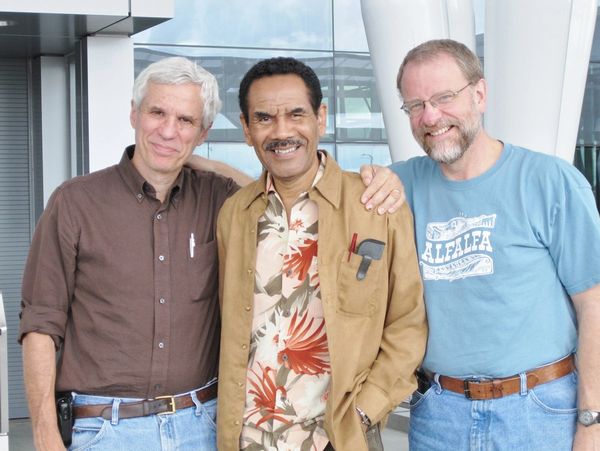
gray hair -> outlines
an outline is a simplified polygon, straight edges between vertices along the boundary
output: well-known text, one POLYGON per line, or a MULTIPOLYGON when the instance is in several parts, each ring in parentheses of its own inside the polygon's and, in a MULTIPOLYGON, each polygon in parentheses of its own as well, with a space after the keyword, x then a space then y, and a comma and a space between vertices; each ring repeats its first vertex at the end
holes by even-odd
POLYGON ((449 39, 439 39, 425 42, 415 47, 408 52, 400 66, 396 81, 397 87, 400 92, 401 88, 401 83, 406 65, 412 62, 423 62, 430 61, 442 54, 452 57, 469 83, 475 83, 484 78, 483 70, 479 58, 465 45, 457 41, 449 39))
POLYGON ((216 79, 213 75, 194 62, 184 57, 167 57, 151 64, 142 71, 135 80, 133 87, 132 99, 136 109, 140 106, 147 92, 148 83, 151 82, 159 84, 176 85, 191 83, 198 85, 201 89, 201 100, 203 106, 202 129, 209 129, 221 107, 221 101, 219 97, 218 86, 216 79))

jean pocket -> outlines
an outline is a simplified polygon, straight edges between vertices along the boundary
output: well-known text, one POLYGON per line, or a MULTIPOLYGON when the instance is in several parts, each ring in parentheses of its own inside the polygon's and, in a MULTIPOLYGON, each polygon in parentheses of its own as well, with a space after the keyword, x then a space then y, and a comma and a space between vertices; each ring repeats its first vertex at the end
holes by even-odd
POLYGON ((107 430, 110 426, 109 421, 96 417, 86 418, 76 419, 73 428, 72 442, 69 451, 81 451, 90 449, 99 442, 104 436, 107 430))
POLYGON ((216 424, 217 418, 216 420, 217 410, 217 398, 214 399, 201 404, 201 409, 197 410, 199 414, 216 433, 216 424))
POLYGON ((573 414, 576 412, 577 400, 577 377, 576 373, 572 373, 561 378, 537 386, 529 391, 529 396, 532 401, 544 411, 551 414, 573 414))
POLYGON ((418 391, 419 390, 414 391, 411 397, 410 402, 410 410, 412 411, 416 409, 428 398, 432 391, 433 387, 433 385, 427 389, 424 394, 418 391))

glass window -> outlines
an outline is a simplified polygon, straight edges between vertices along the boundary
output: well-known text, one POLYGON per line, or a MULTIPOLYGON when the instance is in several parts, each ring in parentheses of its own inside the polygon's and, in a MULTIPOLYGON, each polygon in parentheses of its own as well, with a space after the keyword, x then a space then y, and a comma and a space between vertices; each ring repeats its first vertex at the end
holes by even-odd
POLYGON ((344 169, 350 171, 358 172, 362 164, 373 164, 386 166, 392 163, 389 148, 386 144, 338 144, 336 145, 337 151, 337 160, 340 166, 344 169))
POLYGON ((258 178, 262 171, 262 166, 255 153, 253 148, 245 144, 219 142, 221 143, 205 143, 195 149, 194 153, 213 160, 221 161, 242 171, 252 177, 258 178))
POLYGON ((369 52, 361 11, 360 0, 334 0, 334 38, 336 51, 369 52))
MULTIPOLYGON (((333 105, 333 60, 331 53, 313 52, 273 51, 259 50, 166 46, 137 46, 135 50, 135 76, 153 62, 169 56, 185 56, 195 60, 216 77, 219 85, 220 95, 223 104, 221 112, 215 120, 207 141, 230 141, 245 142, 240 120, 240 113, 238 100, 239 84, 243 76, 251 66, 260 60, 275 56, 291 56, 301 60, 313 68, 320 78, 323 95, 323 102, 327 105, 333 105)), ((321 140, 325 141, 333 141, 334 127, 333 112, 330 108, 328 115, 328 124, 326 134, 321 140)))
POLYGON ((199 45, 253 47, 273 49, 283 48, 326 50, 333 50, 332 33, 332 11, 331 0, 280 0, 276 1, 262 0, 201 0, 175 0, 175 17, 144 32, 136 34, 134 38, 136 43, 156 44, 199 45))
POLYGON ((600 63, 596 62, 590 62, 584 96, 580 121, 578 137, 578 143, 597 146, 600 141, 600 63))
POLYGON ((336 128, 337 140, 344 141, 386 141, 387 137, 385 131, 381 109, 378 99, 372 66, 369 55, 361 54, 337 53, 335 57, 336 109, 336 128))

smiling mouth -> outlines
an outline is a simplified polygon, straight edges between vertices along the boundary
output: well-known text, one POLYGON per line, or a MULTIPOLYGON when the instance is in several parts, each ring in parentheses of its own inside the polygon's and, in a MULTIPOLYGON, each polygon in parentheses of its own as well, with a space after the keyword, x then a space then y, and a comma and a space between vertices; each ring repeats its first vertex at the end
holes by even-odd
POLYGON ((441 135, 447 132, 451 127, 450 126, 446 126, 444 127, 434 131, 429 132, 429 135, 436 137, 441 135))
POLYGON ((297 145, 299 146, 294 146, 286 148, 280 149, 273 149, 274 153, 278 155, 285 155, 293 152, 299 148, 301 146, 297 145))
POLYGON ((289 154, 295 151, 304 144, 301 140, 295 139, 288 139, 284 140, 278 140, 269 142, 265 147, 265 150, 269 151, 273 151, 277 155, 284 155, 289 154))

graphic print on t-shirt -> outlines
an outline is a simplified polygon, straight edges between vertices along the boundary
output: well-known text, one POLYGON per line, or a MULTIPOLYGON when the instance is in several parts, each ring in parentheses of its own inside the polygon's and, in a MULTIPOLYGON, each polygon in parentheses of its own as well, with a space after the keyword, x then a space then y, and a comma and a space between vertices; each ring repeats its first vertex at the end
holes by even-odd
POLYGON ((432 222, 427 224, 426 229, 425 249, 420 256, 420 263, 423 269, 422 274, 424 280, 444 280, 451 281, 468 277, 489 275, 494 273, 493 251, 490 236, 495 226, 496 220, 496 214, 490 214, 471 218, 459 216, 451 219, 446 222, 432 222))

